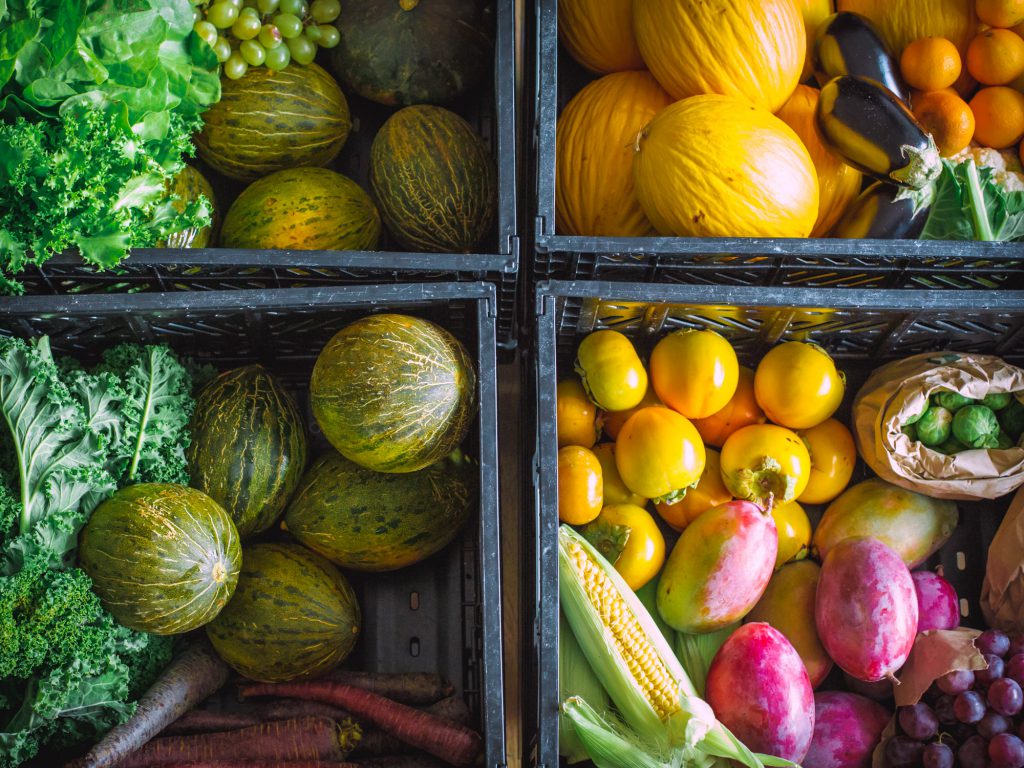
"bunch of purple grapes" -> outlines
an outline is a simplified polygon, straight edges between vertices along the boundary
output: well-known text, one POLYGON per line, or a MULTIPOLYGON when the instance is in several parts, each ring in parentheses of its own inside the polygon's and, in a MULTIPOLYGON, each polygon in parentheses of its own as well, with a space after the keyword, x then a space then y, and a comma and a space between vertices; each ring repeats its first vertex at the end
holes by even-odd
POLYGON ((897 716, 898 734, 886 744, 885 753, 890 768, 1024 768, 1024 635, 1010 636, 998 630, 987 630, 976 639, 975 645, 988 661, 988 669, 978 671, 956 670, 939 678, 922 701, 912 706, 900 707, 897 716))

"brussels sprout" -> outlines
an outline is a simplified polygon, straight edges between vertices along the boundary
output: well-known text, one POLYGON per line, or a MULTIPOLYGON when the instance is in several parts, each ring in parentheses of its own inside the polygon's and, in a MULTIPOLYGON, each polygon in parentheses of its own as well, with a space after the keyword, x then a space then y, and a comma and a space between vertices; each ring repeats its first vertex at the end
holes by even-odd
POLYGON ((924 415, 916 424, 918 439, 927 446, 931 447, 939 445, 950 437, 953 418, 952 412, 943 407, 933 407, 928 409, 924 415))
POLYGON ((997 448, 1004 450, 1012 448, 1015 446, 1014 441, 1004 431, 1000 430, 998 437, 997 448))
POLYGON ((964 396, 959 393, 946 390, 937 393, 932 396, 932 402, 937 405, 953 413, 968 405, 974 404, 978 401, 964 396))
POLYGON ((911 423, 903 426, 901 430, 903 434, 907 436, 911 441, 918 441, 917 430, 915 424, 911 423))
POLYGON ((1000 411, 1008 406, 1012 397, 1010 393, 990 393, 983 398, 980 403, 994 411, 1000 411))
POLYGON ((939 452, 948 455, 953 455, 969 449, 967 447, 954 437, 951 437, 933 449, 939 452))
POLYGON ((998 444, 999 424, 995 414, 990 408, 982 405, 969 405, 960 409, 953 417, 952 431, 955 437, 969 447, 978 448, 993 448, 998 444))
POLYGON ((928 409, 928 404, 926 402, 925 408, 921 412, 916 415, 909 417, 905 422, 905 427, 914 425, 927 413, 928 409))
POLYGON ((997 414, 997 418, 1004 431, 1014 440, 1018 440, 1024 433, 1024 405, 1018 400, 1014 398, 1009 405, 997 414))

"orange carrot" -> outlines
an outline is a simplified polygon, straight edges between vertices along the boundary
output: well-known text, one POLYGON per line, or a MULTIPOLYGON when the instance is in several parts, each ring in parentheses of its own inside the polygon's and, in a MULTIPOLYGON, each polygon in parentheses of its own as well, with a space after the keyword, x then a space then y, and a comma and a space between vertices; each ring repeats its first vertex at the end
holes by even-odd
POLYGON ((335 721, 324 718, 299 718, 292 720, 275 721, 237 730, 178 737, 163 737, 155 739, 117 764, 117 768, 149 768, 183 762, 257 760, 270 761, 340 761, 356 742, 360 732, 358 726, 350 723, 347 730, 342 729, 335 721))
POLYGON ((266 696, 283 696, 313 700, 337 706, 416 747, 456 766, 468 766, 474 763, 480 752, 481 740, 477 733, 468 728, 355 687, 323 680, 291 683, 264 684, 260 683, 243 686, 240 691, 242 698, 266 696))

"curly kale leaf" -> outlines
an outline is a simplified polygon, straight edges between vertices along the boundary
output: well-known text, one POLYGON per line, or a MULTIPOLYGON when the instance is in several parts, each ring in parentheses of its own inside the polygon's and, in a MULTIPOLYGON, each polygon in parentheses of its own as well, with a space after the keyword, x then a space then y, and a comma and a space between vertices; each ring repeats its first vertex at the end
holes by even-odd
POLYGON ((123 344, 106 351, 94 375, 116 377, 124 394, 120 407, 119 430, 112 443, 112 473, 121 485, 145 482, 161 482, 188 483, 185 450, 190 442, 187 427, 195 406, 192 396, 192 379, 187 369, 167 346, 123 344))

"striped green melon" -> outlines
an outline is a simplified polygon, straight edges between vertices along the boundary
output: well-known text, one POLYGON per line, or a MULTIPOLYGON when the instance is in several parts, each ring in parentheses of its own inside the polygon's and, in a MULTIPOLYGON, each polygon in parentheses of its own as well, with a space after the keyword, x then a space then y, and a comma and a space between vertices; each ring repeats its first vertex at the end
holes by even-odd
POLYGON ((441 107, 421 105, 406 107, 393 114, 380 129, 372 142, 370 162, 370 184, 388 230, 406 248, 417 251, 440 252, 470 252, 493 226, 497 202, 495 164, 482 140, 463 118, 441 107))
POLYGON ((293 64, 278 72, 262 67, 253 67, 239 80, 222 78, 222 97, 203 114, 204 128, 194 139, 199 157, 217 171, 229 177, 245 181, 251 181, 286 168, 325 166, 337 156, 348 137, 351 127, 351 119, 346 99, 337 83, 326 70, 315 64, 305 65, 293 64))
POLYGON ((417 472, 398 474, 381 473, 359 467, 333 450, 315 462, 305 476, 285 515, 284 522, 288 532, 299 541, 341 567, 364 571, 389 571, 412 565, 439 551, 454 539, 466 522, 476 498, 473 474, 463 462, 443 460, 417 472))
POLYGON ((177 196, 177 200, 173 201, 173 205, 179 212, 183 212, 187 204, 199 200, 200 196, 205 197, 210 206, 211 224, 200 228, 191 227, 172 234, 156 246, 163 248, 203 248, 213 246, 220 221, 220 213, 212 187, 203 174, 193 166, 186 164, 183 169, 165 184, 166 192, 177 196))
POLYGON ((464 439, 476 410, 476 376, 467 351, 448 331, 426 320, 398 314, 381 314, 363 318, 342 329, 325 345, 315 364, 310 383, 310 399, 313 414, 327 440, 343 455, 361 466, 379 472, 412 472, 432 465, 452 452, 464 439))
POLYGON ((244 550, 242 571, 233 599, 214 621, 206 626, 206 632, 218 654, 236 671, 251 679, 272 682, 314 677, 332 669, 348 656, 356 643, 361 623, 360 609, 351 586, 342 573, 323 557, 299 545, 290 543, 262 543, 247 545, 244 550))
POLYGON ((80 535, 78 553, 81 566, 90 577, 105 608, 125 627, 162 635, 184 633, 208 623, 225 607, 235 590, 241 564, 241 547, 237 530, 226 512, 208 495, 183 485, 151 483, 128 486, 118 491, 96 508, 80 535))
POLYGON ((281 514, 301 478, 307 458, 307 441, 301 416, 291 395, 261 365, 251 365, 223 373, 204 387, 198 397, 190 426, 191 442, 187 452, 191 485, 207 493, 227 511, 243 538, 269 528, 281 514))
POLYGON ((377 247, 381 229, 380 217, 371 199, 357 183, 327 168, 297 168, 279 171, 255 182, 242 192, 228 211, 221 233, 222 245, 231 248, 322 250, 371 250, 377 247))
POLYGON ((446 103, 477 86, 493 69, 493 3, 479 0, 342 0, 338 25, 340 43, 330 51, 330 61, 335 72, 347 87, 365 98, 391 106, 421 103, 446 103))

